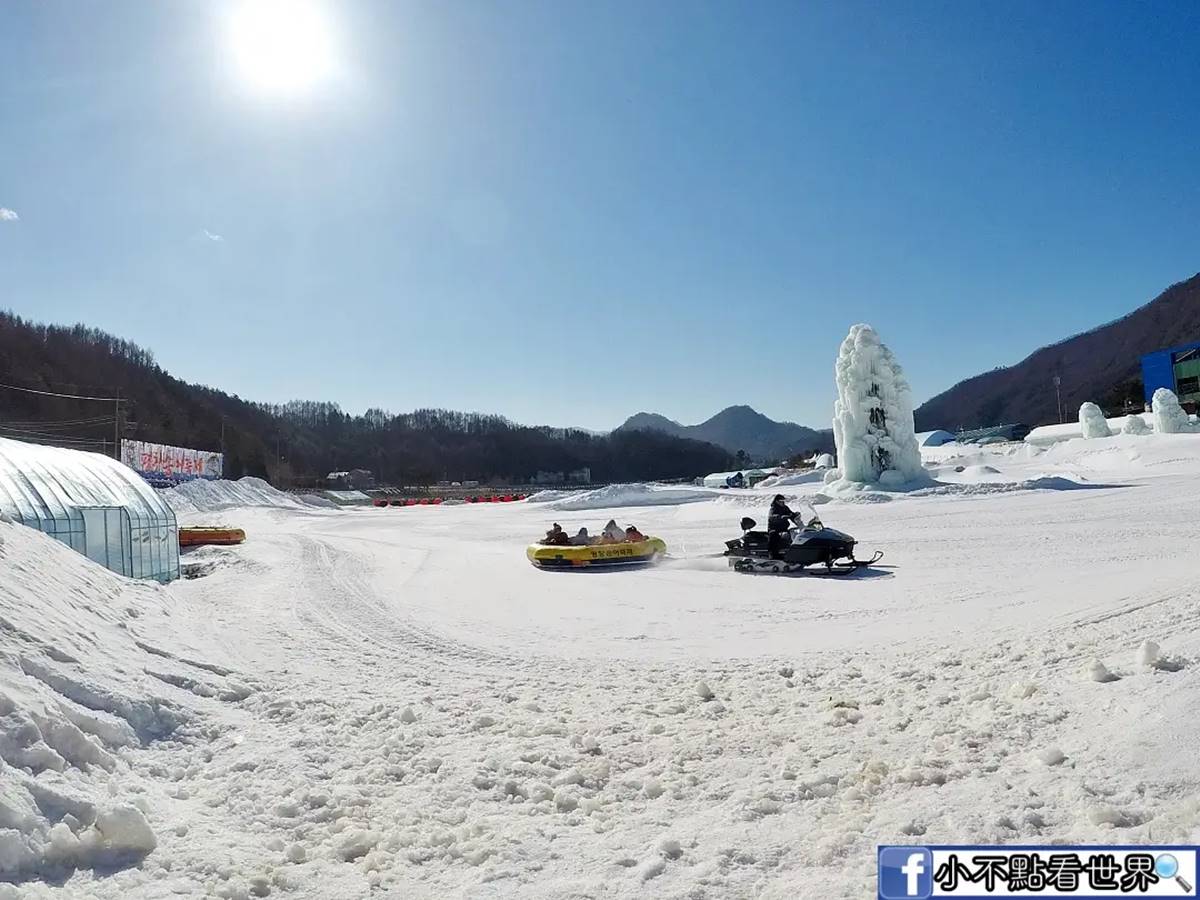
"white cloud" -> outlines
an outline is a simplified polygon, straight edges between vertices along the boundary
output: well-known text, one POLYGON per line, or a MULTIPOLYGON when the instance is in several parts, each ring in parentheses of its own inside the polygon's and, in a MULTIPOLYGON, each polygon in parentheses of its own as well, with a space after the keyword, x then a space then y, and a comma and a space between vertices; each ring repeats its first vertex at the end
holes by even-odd
POLYGON ((223 242, 224 238, 222 235, 216 234, 204 229, 203 232, 204 236, 209 240, 215 242, 223 242))
POLYGON ((14 210, 4 207, 0 207, 0 221, 15 221, 19 220, 19 216, 14 210))

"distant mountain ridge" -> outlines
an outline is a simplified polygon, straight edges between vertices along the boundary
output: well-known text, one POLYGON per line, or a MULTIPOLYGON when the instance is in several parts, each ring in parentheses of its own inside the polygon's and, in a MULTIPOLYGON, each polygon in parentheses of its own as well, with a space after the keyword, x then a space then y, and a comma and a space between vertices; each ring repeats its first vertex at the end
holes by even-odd
POLYGON ((766 462, 776 462, 802 451, 810 450, 831 451, 833 447, 832 430, 817 430, 789 422, 778 422, 745 405, 736 405, 727 408, 698 425, 684 425, 657 413, 639 412, 625 421, 616 431, 640 430, 660 432, 674 436, 708 442, 734 453, 742 449, 752 459, 766 462))
POLYGON ((1017 422, 1035 426, 1059 421, 1054 378, 1059 376, 1063 418, 1074 421, 1081 403, 1091 400, 1114 410, 1127 397, 1140 404, 1140 356, 1153 351, 1200 340, 1200 273, 1173 285, 1150 302, 1116 320, 1039 349, 1016 365, 997 369, 969 378, 925 402, 914 413, 918 431, 940 428, 951 430, 1017 422))

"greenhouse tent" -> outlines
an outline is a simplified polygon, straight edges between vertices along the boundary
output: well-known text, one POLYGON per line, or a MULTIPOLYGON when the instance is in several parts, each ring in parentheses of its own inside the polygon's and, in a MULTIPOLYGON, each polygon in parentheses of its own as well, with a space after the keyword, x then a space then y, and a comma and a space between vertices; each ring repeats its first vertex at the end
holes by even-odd
POLYGON ((179 577, 180 567, 177 523, 173 511, 139 475, 118 461, 103 455, 0 438, 0 510, 16 521, 48 534, 102 565, 128 577, 169 581, 179 577))

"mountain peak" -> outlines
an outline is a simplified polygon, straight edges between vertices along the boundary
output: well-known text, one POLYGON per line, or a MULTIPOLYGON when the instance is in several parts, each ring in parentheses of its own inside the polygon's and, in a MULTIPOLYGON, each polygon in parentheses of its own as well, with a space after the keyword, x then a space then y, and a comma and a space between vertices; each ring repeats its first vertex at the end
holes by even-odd
POLYGON ((617 430, 651 430, 713 443, 733 453, 744 450, 752 459, 774 462, 805 450, 831 451, 833 445, 831 430, 818 431, 788 422, 777 422, 747 405, 732 405, 698 425, 686 426, 656 413, 640 412, 626 420, 617 430))

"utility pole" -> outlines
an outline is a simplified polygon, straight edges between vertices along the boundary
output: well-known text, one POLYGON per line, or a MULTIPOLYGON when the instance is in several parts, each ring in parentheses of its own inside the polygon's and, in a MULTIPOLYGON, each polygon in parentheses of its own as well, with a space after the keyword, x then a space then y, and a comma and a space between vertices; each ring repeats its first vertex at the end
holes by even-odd
POLYGON ((121 403, 119 387, 116 392, 114 417, 114 458, 120 461, 121 457, 120 446, 120 431, 121 403))
POLYGON ((1053 381, 1055 386, 1058 411, 1058 420, 1060 424, 1063 423, 1063 416, 1061 394, 1060 388, 1061 382, 1061 378, 1058 374, 1054 374, 1053 381))

